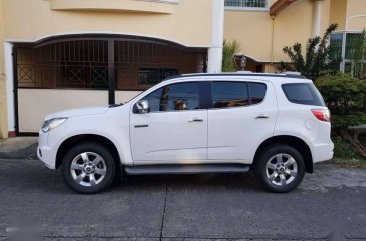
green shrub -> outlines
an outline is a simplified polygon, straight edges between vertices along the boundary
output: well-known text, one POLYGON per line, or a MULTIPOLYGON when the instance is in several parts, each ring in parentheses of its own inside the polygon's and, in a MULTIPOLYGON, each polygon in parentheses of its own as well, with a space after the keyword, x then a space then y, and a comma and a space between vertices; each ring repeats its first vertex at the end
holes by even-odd
POLYGON ((240 49, 241 49, 239 44, 236 40, 229 42, 225 40, 224 39, 223 48, 222 68, 222 72, 232 72, 237 70, 236 64, 235 55, 239 53, 240 49))
POLYGON ((328 43, 331 34, 338 28, 338 24, 331 24, 327 29, 322 38, 318 36, 313 38, 308 39, 304 53, 303 51, 302 44, 296 42, 292 47, 286 46, 283 48, 283 52, 289 57, 293 65, 284 64, 285 69, 290 70, 294 70, 300 72, 301 74, 314 81, 320 76, 326 73, 331 72, 331 66, 333 66, 335 61, 336 62, 340 60, 330 60, 330 47, 328 43))
POLYGON ((356 159, 359 157, 350 144, 340 137, 338 136, 339 137, 334 137, 333 140, 335 146, 334 149, 334 156, 335 158, 346 159, 350 159, 354 158, 356 159))
POLYGON ((357 79, 345 74, 339 74, 335 75, 327 75, 317 79, 316 84, 319 90, 323 95, 325 101, 332 114, 332 122, 333 132, 349 142, 357 153, 366 158, 366 148, 360 141, 358 137, 361 133, 359 129, 350 128, 348 127, 361 125, 366 123, 366 81, 357 79))
POLYGON ((366 81, 359 80, 346 74, 338 74, 333 76, 329 75, 318 78, 316 84, 319 90, 322 94, 326 103, 332 114, 332 124, 335 129, 343 128, 347 129, 350 126, 356 126, 366 123, 366 81))

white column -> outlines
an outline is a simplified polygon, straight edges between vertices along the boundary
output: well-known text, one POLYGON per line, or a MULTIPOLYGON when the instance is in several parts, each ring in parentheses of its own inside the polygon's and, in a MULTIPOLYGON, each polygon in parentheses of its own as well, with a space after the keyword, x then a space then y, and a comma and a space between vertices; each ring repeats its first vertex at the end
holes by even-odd
POLYGON ((211 46, 208 50, 208 54, 207 73, 217 73, 221 72, 222 60, 223 35, 224 25, 224 0, 213 0, 212 15, 211 41, 211 46))
POLYGON ((6 95, 7 103, 8 125, 8 132, 14 132, 15 130, 15 119, 14 98, 14 81, 13 58, 12 54, 13 50, 13 44, 5 41, 4 46, 5 65, 6 85, 6 95))
POLYGON ((323 0, 313 0, 313 18, 312 35, 313 37, 320 36, 321 32, 321 26, 322 8, 323 0))

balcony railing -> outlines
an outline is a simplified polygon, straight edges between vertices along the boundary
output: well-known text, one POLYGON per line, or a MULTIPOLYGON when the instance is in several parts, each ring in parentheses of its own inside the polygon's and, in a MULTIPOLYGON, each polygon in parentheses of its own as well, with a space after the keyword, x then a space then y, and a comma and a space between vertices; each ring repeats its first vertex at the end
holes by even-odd
POLYGON ((269 8, 269 0, 225 0, 225 7, 226 9, 239 10, 268 10, 269 8))

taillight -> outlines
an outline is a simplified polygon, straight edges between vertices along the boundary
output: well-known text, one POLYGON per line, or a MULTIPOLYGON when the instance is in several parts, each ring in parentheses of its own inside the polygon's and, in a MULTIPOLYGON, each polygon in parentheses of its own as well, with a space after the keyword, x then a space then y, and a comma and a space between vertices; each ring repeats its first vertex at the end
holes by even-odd
POLYGON ((318 120, 326 122, 330 122, 331 118, 330 111, 327 109, 313 109, 311 110, 314 115, 318 120))

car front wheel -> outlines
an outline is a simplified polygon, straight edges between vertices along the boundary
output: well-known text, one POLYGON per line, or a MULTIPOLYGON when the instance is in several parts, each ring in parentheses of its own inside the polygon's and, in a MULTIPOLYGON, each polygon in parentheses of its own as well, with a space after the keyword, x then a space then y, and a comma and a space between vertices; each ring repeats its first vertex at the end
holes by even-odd
POLYGON ((95 143, 82 143, 75 146, 66 153, 62 163, 62 171, 63 177, 67 185, 76 192, 88 194, 93 193, 97 193, 106 190, 112 183, 115 176, 116 165, 114 159, 109 150, 102 145, 95 143))
POLYGON ((256 161, 254 169, 256 177, 261 184, 268 190, 274 192, 283 193, 291 191, 297 187, 301 182, 304 176, 305 172, 305 163, 302 155, 294 148, 290 146, 286 145, 274 145, 269 147, 264 150, 256 161))

